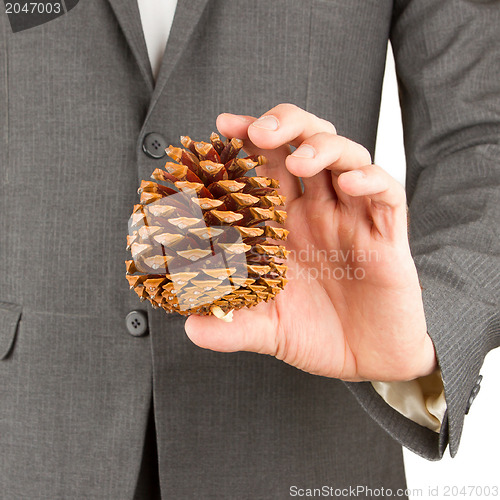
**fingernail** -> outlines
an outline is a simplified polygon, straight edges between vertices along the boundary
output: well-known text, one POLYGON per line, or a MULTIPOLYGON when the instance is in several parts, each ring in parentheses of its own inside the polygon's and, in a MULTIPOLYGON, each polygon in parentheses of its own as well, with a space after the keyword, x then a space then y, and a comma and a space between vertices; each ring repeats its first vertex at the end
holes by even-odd
POLYGON ((354 176, 360 178, 364 178, 366 177, 366 173, 364 171, 360 170, 353 170, 348 173, 352 176, 354 176))
POLYGON ((253 118, 242 115, 234 115, 237 119, 245 123, 247 123, 251 122, 252 119, 253 118))
POLYGON ((266 115, 253 122, 253 126, 267 130, 273 131, 278 129, 279 125, 277 118, 271 115, 266 115))
POLYGON ((316 154, 316 153, 315 149, 311 146, 306 144, 304 144, 300 146, 292 153, 292 156, 300 158, 314 158, 316 154))
POLYGON ((229 113, 221 113, 221 115, 219 116, 225 115, 236 118, 237 119, 245 123, 248 123, 253 119, 244 115, 240 115, 229 113))

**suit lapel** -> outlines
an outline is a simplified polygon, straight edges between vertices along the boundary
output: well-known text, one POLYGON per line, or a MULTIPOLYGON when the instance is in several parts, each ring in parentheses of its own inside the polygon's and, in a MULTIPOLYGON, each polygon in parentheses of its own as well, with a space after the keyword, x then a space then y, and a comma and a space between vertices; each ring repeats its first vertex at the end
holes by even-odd
POLYGON ((178 0, 174 18, 157 80, 155 85, 150 64, 138 7, 136 0, 108 0, 111 5, 138 65, 142 75, 152 93, 149 109, 145 121, 146 123, 164 87, 195 29, 206 6, 208 0, 178 0))
POLYGON ((162 61, 147 116, 145 122, 148 119, 161 94, 163 89, 172 73, 196 27, 205 8, 208 0, 178 0, 173 22, 162 61))
POLYGON ((154 81, 150 64, 138 7, 136 0, 108 0, 116 16, 121 28, 139 67, 141 73, 150 91, 153 92, 154 81))

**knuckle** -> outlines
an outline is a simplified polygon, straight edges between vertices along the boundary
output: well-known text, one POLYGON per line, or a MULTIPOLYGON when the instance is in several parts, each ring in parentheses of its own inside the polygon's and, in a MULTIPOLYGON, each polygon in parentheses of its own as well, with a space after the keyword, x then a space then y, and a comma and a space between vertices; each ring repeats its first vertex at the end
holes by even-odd
POLYGON ((330 133, 330 134, 337 135, 337 131, 335 126, 329 121, 325 119, 321 118, 320 119, 320 120, 326 131, 330 133))
POLYGON ((287 336, 282 328, 278 328, 278 330, 275 338, 273 350, 272 355, 279 360, 283 361, 288 358, 289 352, 289 344, 287 336))
POLYGON ((388 193, 397 205, 406 205, 406 192, 404 186, 401 184, 384 169, 378 165, 373 164, 369 167, 372 172, 375 168, 377 175, 385 179, 388 193))
POLYGON ((399 202, 402 204, 406 205, 406 192, 404 188, 400 183, 395 180, 394 179, 395 187, 395 193, 399 202))
POLYGON ((316 134, 309 139, 309 140, 330 146, 331 146, 330 142, 331 143, 337 140, 338 136, 330 132, 324 131, 323 131, 316 134))
POLYGON ((394 180, 382 167, 376 164, 372 164, 372 165, 368 167, 370 172, 375 172, 377 176, 384 178, 386 180, 394 180))
POLYGON ((274 109, 278 111, 287 112, 291 112, 304 111, 296 105, 291 103, 282 103, 275 107, 274 109))
POLYGON ((367 148, 362 145, 359 144, 360 152, 360 156, 364 164, 372 164, 372 157, 370 153, 367 148))
POLYGON ((351 145, 351 141, 345 137, 343 136, 337 136, 339 140, 338 157, 339 159, 345 157, 346 153, 351 145))

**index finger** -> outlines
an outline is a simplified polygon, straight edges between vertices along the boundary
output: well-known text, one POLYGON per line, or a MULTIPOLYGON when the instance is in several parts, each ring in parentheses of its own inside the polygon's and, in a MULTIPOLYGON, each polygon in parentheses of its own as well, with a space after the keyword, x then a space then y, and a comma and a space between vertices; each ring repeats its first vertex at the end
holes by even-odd
POLYGON ((290 144, 297 147, 305 140, 314 135, 320 133, 336 134, 335 126, 331 123, 323 119, 292 104, 280 104, 267 112, 258 119, 250 123, 248 129, 248 136, 255 145, 264 149, 274 149, 286 144, 290 144))
POLYGON ((267 159, 268 163, 258 168, 258 174, 274 178, 279 181, 281 193, 285 195, 288 203, 302 195, 302 190, 299 179, 288 171, 285 165, 286 158, 290 153, 290 147, 286 144, 271 150, 264 150, 256 146, 251 140, 248 135, 248 126, 255 121, 255 117, 224 113, 219 115, 216 122, 217 128, 221 134, 227 137, 236 137, 244 141, 244 150, 249 154, 255 154, 264 155, 267 159))

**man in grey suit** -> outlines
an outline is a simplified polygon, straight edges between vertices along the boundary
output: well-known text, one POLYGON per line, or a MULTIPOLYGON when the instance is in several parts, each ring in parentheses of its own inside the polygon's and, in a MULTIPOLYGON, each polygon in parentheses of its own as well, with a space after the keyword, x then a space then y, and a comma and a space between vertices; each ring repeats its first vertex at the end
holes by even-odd
MULTIPOLYGON (((498 65, 500 10, 496 2, 438 0, 312 1, 179 0, 160 73, 154 85, 136 3, 128 0, 85 0, 67 14, 39 27, 13 34, 4 15, 0 27, 1 184, 0 199, 0 494, 2 499, 152 498, 160 493, 144 491, 158 481, 163 498, 289 498, 293 487, 361 487, 405 489, 401 444, 432 460, 441 457, 448 444, 452 455, 457 452, 464 417, 478 389, 479 372, 486 352, 499 345, 498 289, 499 115, 498 65), (296 274, 275 304, 237 313, 229 328, 213 318, 189 318, 184 335, 184 318, 146 309, 131 293, 123 276, 124 238, 138 183, 166 161, 153 152, 149 138, 175 144, 182 133, 203 140, 222 111, 217 123, 222 133, 243 136, 249 148, 263 148, 290 199, 290 228, 318 247, 332 250, 343 241, 378 249, 383 261, 348 290, 336 282, 314 282, 308 292, 296 274), (406 192, 410 215, 410 246, 406 238, 404 193, 377 167, 369 165, 374 146, 388 36, 393 44, 401 92, 408 167, 406 192), (423 427, 386 404, 369 381, 409 380, 432 373, 439 365, 448 409, 438 432, 423 427), (325 238, 300 233, 300 228, 316 220, 325 238), (311 148, 289 156, 288 144, 311 148), (294 174, 304 178, 305 193, 300 192, 294 174)), ((292 275, 301 264, 292 260, 292 275)))

